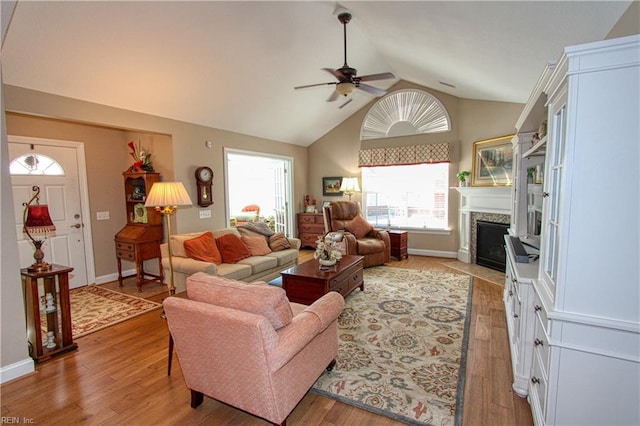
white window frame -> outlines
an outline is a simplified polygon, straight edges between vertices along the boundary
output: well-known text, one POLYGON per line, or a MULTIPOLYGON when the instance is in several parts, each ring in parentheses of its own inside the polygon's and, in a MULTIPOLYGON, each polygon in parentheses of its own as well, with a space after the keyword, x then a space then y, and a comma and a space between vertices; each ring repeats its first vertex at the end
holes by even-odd
POLYGON ((423 164, 373 167, 362 167, 363 199, 363 213, 369 222, 375 226, 390 229, 402 229, 414 231, 441 232, 449 233, 449 163, 436 163, 432 164, 423 164), (416 183, 425 179, 421 174, 427 172, 419 170, 430 166, 438 166, 440 170, 440 182, 435 177, 432 186, 423 190, 416 183), (383 174, 393 175, 392 184, 383 191, 371 191, 377 185, 370 172, 378 171, 383 174), (439 224, 428 217, 435 209, 443 211, 439 224), (387 199, 396 199, 390 202, 380 201, 374 205, 370 205, 372 200, 381 196, 387 199), (443 197, 439 203, 433 199, 435 190, 443 197), (396 173, 402 168, 406 168, 406 172, 399 172, 405 176, 399 177, 396 173), (411 194, 422 201, 410 202, 411 194), (377 211, 376 206, 387 206, 377 211), (408 192, 403 190, 403 186, 407 187, 408 192), (442 204, 439 208, 435 204, 442 204), (410 187, 413 182, 414 188, 410 187))

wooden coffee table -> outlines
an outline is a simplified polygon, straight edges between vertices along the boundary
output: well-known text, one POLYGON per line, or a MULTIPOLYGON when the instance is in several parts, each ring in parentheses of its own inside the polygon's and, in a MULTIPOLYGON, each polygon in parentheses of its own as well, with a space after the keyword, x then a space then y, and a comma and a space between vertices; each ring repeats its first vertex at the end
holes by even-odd
POLYGON ((362 292, 364 289, 363 270, 364 256, 346 255, 333 267, 320 270, 318 260, 314 259, 285 270, 281 272, 282 278, 282 287, 286 292, 288 299, 293 302, 309 305, 330 291, 339 292, 344 298, 359 286, 362 292))

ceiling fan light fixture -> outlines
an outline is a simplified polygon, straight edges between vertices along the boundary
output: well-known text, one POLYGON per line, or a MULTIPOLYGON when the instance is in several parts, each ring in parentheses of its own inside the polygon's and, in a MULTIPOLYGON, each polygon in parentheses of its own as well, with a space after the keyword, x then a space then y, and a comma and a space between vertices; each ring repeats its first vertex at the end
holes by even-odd
POLYGON ((336 91, 341 95, 346 97, 347 96, 353 93, 356 89, 356 87, 354 83, 350 82, 341 82, 343 83, 338 83, 336 86, 336 91))

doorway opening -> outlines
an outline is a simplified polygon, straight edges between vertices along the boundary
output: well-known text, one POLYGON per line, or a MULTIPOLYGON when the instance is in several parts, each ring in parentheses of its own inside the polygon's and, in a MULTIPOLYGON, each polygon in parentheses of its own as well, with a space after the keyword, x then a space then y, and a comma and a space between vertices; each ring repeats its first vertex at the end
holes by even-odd
POLYGON ((247 222, 261 221, 267 223, 274 232, 283 232, 287 237, 292 237, 293 231, 292 226, 293 222, 292 199, 293 187, 292 158, 288 157, 225 148, 224 152, 225 170, 225 192, 227 209, 226 214, 227 223, 233 226, 237 226, 247 222))

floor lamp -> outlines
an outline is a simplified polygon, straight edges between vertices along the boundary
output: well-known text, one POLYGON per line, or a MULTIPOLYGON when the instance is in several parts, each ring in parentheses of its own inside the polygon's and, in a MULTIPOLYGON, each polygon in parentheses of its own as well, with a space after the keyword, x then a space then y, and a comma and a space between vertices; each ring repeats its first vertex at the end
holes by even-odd
POLYGON ((167 239, 169 259, 169 270, 170 274, 169 281, 169 294, 175 295, 174 274, 172 261, 171 236, 171 219, 169 216, 174 214, 178 207, 192 207, 192 202, 184 186, 181 182, 157 182, 153 184, 145 202, 145 207, 152 207, 163 215, 166 222, 167 232, 167 239))

